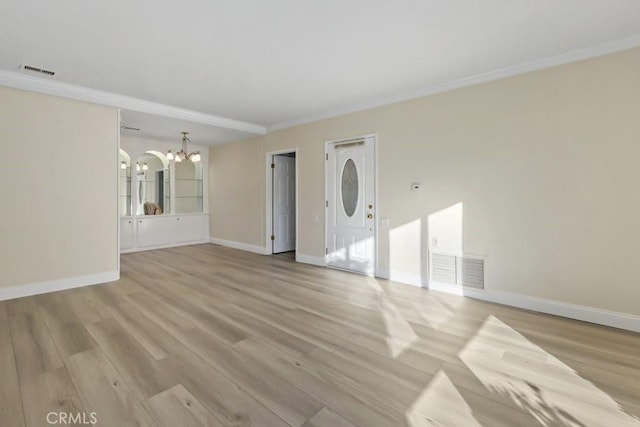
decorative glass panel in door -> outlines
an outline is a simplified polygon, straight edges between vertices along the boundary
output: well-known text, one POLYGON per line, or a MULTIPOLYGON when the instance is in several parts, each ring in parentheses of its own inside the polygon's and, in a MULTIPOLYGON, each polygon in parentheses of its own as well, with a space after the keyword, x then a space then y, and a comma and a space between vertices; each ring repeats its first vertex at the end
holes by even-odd
POLYGON ((342 173, 341 186, 341 193, 342 205, 346 215, 352 217, 357 208, 358 198, 358 174, 356 166, 352 159, 348 159, 345 163, 342 173))

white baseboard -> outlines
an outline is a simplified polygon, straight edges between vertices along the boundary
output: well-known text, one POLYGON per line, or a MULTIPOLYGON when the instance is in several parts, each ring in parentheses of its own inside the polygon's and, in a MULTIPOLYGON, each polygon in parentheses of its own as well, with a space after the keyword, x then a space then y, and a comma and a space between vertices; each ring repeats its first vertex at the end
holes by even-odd
POLYGON ((325 267, 326 263, 324 257, 320 257, 312 256, 296 253, 296 262, 314 265, 317 266, 325 267))
POLYGON ((487 301, 564 317, 636 332, 640 332, 640 316, 617 312, 591 307, 524 295, 505 292, 495 291, 485 292, 477 290, 469 290, 465 289, 463 292, 465 296, 487 301))
POLYGON ((414 286, 423 287, 429 289, 515 307, 587 322, 636 332, 640 332, 640 316, 617 312, 541 298, 507 292, 486 290, 479 290, 443 283, 430 281, 425 277, 391 273, 387 270, 377 269, 376 277, 414 286))
POLYGON ((124 254, 138 252, 162 249, 172 248, 176 247, 187 246, 210 243, 209 239, 202 239, 204 240, 199 240, 187 242, 176 243, 172 243, 164 245, 151 246, 145 247, 139 247, 123 249, 120 250, 120 254, 124 254))
POLYGON ((239 242, 226 240, 217 238, 211 237, 209 243, 246 251, 261 254, 263 255, 267 253, 265 247, 239 242))
POLYGON ((399 273, 389 272, 388 270, 376 269, 375 276, 381 278, 405 284, 421 287, 428 287, 428 278, 413 274, 399 273))
POLYGON ((481 300, 563 317, 636 332, 640 332, 640 316, 617 312, 591 307, 562 302, 554 300, 507 292, 487 290, 479 290, 453 285, 435 282, 430 282, 429 289, 436 290, 481 300))
POLYGON ((115 281, 119 280, 120 276, 118 271, 113 271, 95 274, 70 278, 14 286, 6 288, 0 288, 0 301, 53 292, 103 283, 115 281))

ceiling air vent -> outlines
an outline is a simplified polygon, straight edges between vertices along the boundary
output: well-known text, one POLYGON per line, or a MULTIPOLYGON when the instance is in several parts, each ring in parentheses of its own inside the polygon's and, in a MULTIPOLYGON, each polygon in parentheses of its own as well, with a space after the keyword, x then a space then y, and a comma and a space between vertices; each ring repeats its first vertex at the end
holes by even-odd
POLYGON ((41 73, 52 76, 56 73, 53 71, 44 69, 28 65, 23 65, 22 69, 26 70, 41 73))

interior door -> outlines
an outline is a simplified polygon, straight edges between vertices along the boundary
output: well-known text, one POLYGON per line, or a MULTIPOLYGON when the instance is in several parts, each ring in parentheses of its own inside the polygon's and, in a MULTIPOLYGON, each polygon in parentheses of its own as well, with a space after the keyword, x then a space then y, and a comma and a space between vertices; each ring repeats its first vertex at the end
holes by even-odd
POLYGON ((328 144, 327 153, 327 201, 326 205, 327 215, 327 250, 326 261, 328 266, 366 274, 373 275, 375 268, 375 208, 374 137, 368 137, 360 140, 348 141, 328 144))
POLYGON ((295 216, 296 212, 295 189, 295 157, 284 155, 273 155, 272 171, 273 175, 273 216, 273 244, 272 253, 278 253, 287 252, 295 250, 295 228, 296 220, 295 216))

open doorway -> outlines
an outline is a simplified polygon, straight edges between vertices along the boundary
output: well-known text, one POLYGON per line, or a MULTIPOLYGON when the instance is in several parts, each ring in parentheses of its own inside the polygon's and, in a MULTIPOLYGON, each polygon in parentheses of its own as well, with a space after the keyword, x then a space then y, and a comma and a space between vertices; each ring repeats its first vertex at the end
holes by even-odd
POLYGON ((267 153, 267 222, 266 226, 267 234, 267 253, 273 254, 286 253, 295 253, 297 245, 297 167, 296 150, 287 150, 278 152, 267 153))

